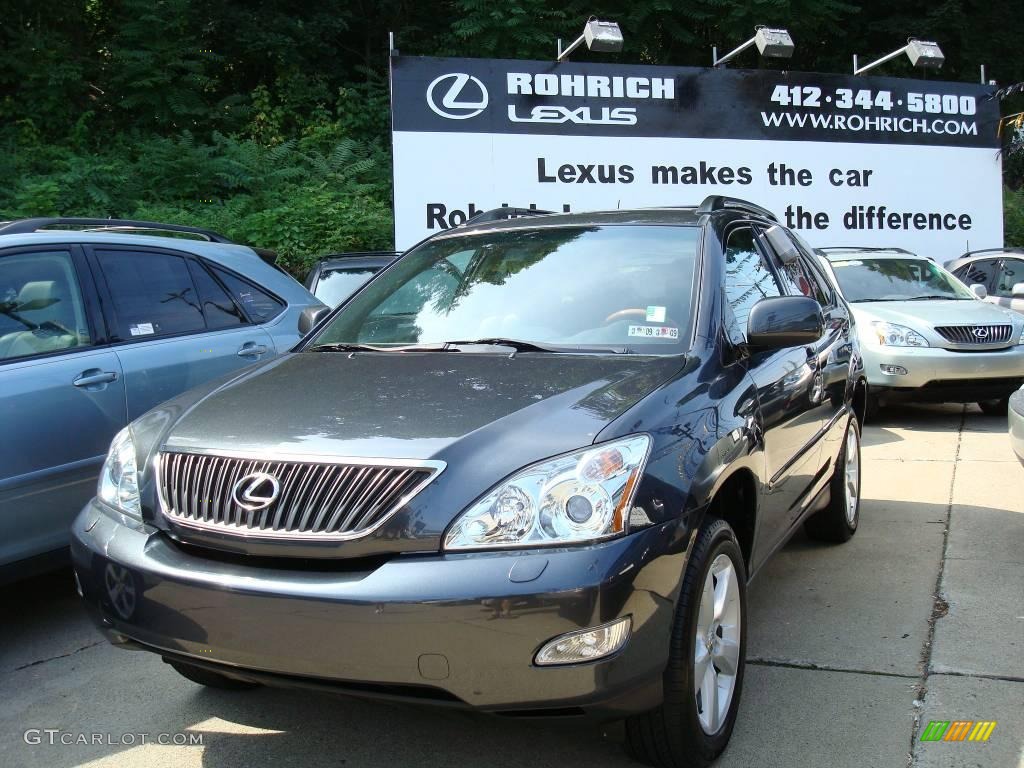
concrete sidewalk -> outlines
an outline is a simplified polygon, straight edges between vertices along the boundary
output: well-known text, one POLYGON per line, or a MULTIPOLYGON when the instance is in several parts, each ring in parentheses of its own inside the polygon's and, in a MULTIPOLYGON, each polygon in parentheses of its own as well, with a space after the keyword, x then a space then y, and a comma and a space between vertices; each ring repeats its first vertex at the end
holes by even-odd
MULTIPOLYGON (((824 766, 970 766, 1022 768, 1024 757, 1024 473, 1008 446, 1005 420, 984 416, 974 408, 939 406, 886 412, 864 435, 862 524, 857 536, 845 546, 825 546, 798 535, 768 566, 750 592, 748 666, 739 721, 730 746, 718 764, 724 768, 824 766), (928 720, 997 720, 988 743, 920 742, 928 720)), ((187 682, 152 655, 119 651, 102 642, 82 613, 65 574, 16 587, 0 599, 0 766, 198 766, 230 768, 267 764, 303 766, 613 766, 631 766, 612 737, 574 721, 517 721, 464 713, 263 689, 241 694, 204 690, 187 682), (184 733, 203 736, 203 745, 105 744, 26 744, 22 736, 28 728, 124 734, 184 733)))

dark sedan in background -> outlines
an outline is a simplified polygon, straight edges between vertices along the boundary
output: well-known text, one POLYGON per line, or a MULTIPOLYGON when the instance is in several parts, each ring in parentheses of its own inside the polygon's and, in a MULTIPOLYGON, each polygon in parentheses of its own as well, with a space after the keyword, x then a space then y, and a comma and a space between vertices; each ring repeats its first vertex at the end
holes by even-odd
POLYGON ((317 262, 307 275, 305 282, 306 287, 318 299, 332 308, 337 306, 358 290, 378 272, 396 259, 401 254, 393 251, 370 251, 335 254, 323 257, 317 262))

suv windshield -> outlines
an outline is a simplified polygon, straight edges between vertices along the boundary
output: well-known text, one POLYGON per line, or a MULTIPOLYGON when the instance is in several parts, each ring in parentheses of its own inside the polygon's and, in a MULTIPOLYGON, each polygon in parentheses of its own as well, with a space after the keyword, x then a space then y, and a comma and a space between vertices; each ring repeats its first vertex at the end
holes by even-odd
POLYGON ((412 251, 367 286, 322 331, 308 350, 337 345, 408 346, 507 340, 549 348, 606 351, 609 346, 649 353, 681 353, 690 317, 690 300, 699 231, 696 227, 619 225, 604 227, 556 227, 449 236, 433 240, 412 251))
POLYGON ((844 296, 849 302, 894 301, 940 299, 970 299, 974 296, 952 276, 930 260, 918 258, 856 258, 830 262, 844 296))

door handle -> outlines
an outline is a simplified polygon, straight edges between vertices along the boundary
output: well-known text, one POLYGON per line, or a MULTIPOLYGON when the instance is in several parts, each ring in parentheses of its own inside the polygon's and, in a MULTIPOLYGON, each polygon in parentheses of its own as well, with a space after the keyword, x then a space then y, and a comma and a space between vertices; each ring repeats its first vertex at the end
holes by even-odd
POLYGON ((77 387, 88 387, 115 382, 117 379, 117 373, 109 371, 101 371, 98 369, 92 369, 84 371, 72 381, 73 385, 77 387))
POLYGON ((267 346, 262 344, 257 344, 253 342, 247 342, 241 346, 237 352, 237 355, 241 357, 257 357, 265 354, 268 350, 267 346))

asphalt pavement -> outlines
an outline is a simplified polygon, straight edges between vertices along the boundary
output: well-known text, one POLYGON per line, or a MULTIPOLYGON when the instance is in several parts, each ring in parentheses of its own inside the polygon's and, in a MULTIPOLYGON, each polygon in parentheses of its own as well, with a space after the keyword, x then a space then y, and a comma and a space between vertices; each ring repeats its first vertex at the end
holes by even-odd
MULTIPOLYGON (((748 665, 738 725, 720 768, 830 766, 870 767, 963 766, 1024 768, 1024 470, 1009 449, 1005 418, 986 417, 973 407, 905 407, 887 410, 864 432, 862 528, 848 545, 826 546, 799 535, 761 573, 750 593, 748 665), (987 742, 921 741, 929 721, 996 721, 987 742)), ((115 650, 99 637, 83 613, 66 571, 0 590, 0 767, 153 766, 232 768, 269 764, 281 766, 586 766, 592 768, 635 765, 621 752, 618 730, 569 720, 525 721, 464 712, 265 689, 240 693, 205 690, 186 681, 153 655, 115 650)))

